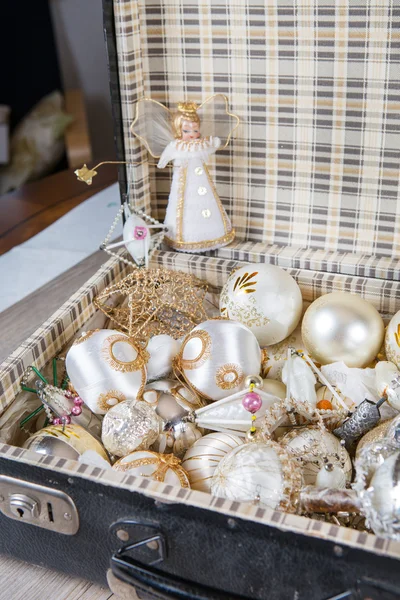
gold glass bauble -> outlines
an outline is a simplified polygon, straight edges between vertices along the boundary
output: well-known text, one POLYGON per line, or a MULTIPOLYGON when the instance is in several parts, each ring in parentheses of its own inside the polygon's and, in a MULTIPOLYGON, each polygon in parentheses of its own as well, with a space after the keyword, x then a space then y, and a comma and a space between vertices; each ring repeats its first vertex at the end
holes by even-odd
POLYGON ((30 437, 28 439, 22 447, 33 450, 44 455, 52 455, 67 459, 78 460, 80 455, 89 450, 96 452, 105 460, 109 462, 108 456, 100 442, 82 427, 76 424, 71 424, 67 425, 52 425, 38 431, 30 437))
POLYGON ((314 301, 306 311, 302 323, 302 336, 305 347, 311 358, 322 365, 342 361, 349 367, 365 367, 371 363, 378 353, 381 347, 384 335, 384 323, 378 312, 374 307, 359 296, 349 293, 336 292, 326 294, 314 301))
POLYGON ((210 493, 211 489, 211 480, 217 466, 224 456, 230 451, 244 443, 244 439, 231 434, 217 432, 209 434, 199 439, 186 453, 183 459, 182 466, 188 474, 190 484, 193 489, 210 493))
POLYGON ((290 274, 279 267, 265 263, 246 265, 234 271, 228 279, 223 288, 220 299, 220 310, 222 316, 242 323, 251 329, 257 338, 261 346, 267 346, 278 343, 288 337, 294 330, 299 322, 302 312, 302 296, 299 286, 290 274))
POLYGON ((386 436, 389 428, 394 420, 395 419, 390 419, 380 423, 375 427, 371 430, 367 432, 364 436, 362 436, 357 445, 355 460, 356 460, 360 457, 360 453, 369 445, 378 442, 382 441, 386 436))
POLYGON ((127 472, 133 475, 149 478, 153 480, 185 488, 190 488, 189 479, 178 458, 171 454, 166 455, 148 450, 144 450, 131 453, 118 461, 113 465, 113 469, 120 471, 127 472))

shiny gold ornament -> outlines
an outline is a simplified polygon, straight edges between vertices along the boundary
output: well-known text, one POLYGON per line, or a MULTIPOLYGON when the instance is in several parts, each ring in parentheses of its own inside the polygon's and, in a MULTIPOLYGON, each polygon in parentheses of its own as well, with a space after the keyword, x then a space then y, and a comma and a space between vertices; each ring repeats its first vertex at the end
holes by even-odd
POLYGON ((188 474, 191 487, 193 489, 210 493, 211 489, 211 480, 216 468, 223 457, 236 447, 243 445, 244 439, 234 435, 225 433, 211 433, 199 439, 186 453, 182 462, 182 466, 188 474))
POLYGON ((178 339, 189 332, 196 324, 207 319, 203 303, 207 289, 206 284, 189 274, 163 269, 136 269, 122 280, 108 287, 95 298, 94 303, 100 310, 130 336, 139 341, 147 343, 149 338, 161 334, 171 335, 174 339, 178 339), (125 300, 116 306, 114 300, 121 297, 125 300))
POLYGON ((80 455, 89 450, 96 452, 105 460, 109 462, 108 457, 103 447, 96 438, 89 433, 81 426, 73 424, 52 426, 40 430, 34 434, 27 440, 23 446, 25 449, 29 449, 43 455, 52 455, 73 460, 78 460, 80 455))
POLYGON ((302 323, 302 336, 305 347, 312 359, 324 365, 342 360, 348 367, 366 367, 377 355, 381 347, 384 335, 384 323, 378 312, 374 307, 359 296, 349 293, 336 292, 326 294, 314 301, 306 311, 302 323))
POLYGON ((178 458, 171 454, 160 454, 156 452, 147 450, 143 451, 137 451, 130 454, 119 460, 113 465, 113 469, 120 471, 127 472, 133 475, 149 478, 156 481, 178 486, 185 488, 190 488, 189 480, 185 471, 181 466, 181 462, 178 458))

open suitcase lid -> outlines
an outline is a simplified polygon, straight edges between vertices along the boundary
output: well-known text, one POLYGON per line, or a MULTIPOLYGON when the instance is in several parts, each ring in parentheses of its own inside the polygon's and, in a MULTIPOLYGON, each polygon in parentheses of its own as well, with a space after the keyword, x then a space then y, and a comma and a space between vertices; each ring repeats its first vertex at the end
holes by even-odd
MULTIPOLYGON (((105 0, 112 97, 116 121, 119 159, 134 161, 147 159, 149 153, 128 130, 134 118, 135 102, 145 95, 172 107, 183 98, 200 102, 216 92, 225 93, 242 122, 229 146, 218 154, 213 166, 218 191, 238 236, 231 246, 212 252, 217 256, 241 260, 270 261, 285 267, 304 268, 387 279, 399 279, 400 254, 399 181, 400 135, 399 131, 400 79, 398 46, 400 13, 389 0, 341 7, 338 3, 315 0, 306 4, 262 1, 211 3, 164 0, 156 7, 143 1, 105 0)), ((147 164, 133 168, 132 202, 162 220, 169 194, 170 174, 147 164)))

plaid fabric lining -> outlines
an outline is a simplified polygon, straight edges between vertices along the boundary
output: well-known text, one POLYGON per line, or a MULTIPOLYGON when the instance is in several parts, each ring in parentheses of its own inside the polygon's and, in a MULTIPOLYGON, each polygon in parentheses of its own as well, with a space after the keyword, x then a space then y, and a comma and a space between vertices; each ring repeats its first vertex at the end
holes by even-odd
MULTIPOLYGON (((201 101, 213 93, 222 92, 229 96, 233 110, 242 118, 242 124, 231 146, 217 155, 217 170, 212 169, 220 196, 240 239, 271 245, 309 247, 334 252, 399 257, 400 245, 399 161, 400 55, 400 8, 394 0, 337 1, 233 0, 164 0, 160 2, 140 0, 114 0, 120 83, 126 157, 136 160, 147 155, 128 130, 133 117, 133 103, 144 94, 171 106, 185 98, 201 101)), ((162 218, 168 198, 170 175, 144 166, 136 168, 133 200, 137 205, 149 207, 151 194, 154 217, 162 218)))

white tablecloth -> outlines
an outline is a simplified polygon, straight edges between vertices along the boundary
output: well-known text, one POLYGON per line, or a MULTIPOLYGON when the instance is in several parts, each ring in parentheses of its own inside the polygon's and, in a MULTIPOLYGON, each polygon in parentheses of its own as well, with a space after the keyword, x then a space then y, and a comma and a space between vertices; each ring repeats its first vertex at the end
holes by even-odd
MULTIPOLYGON (((107 234, 120 206, 120 198, 118 184, 113 185, 98 193, 78 206, 47 228, 21 245, 15 247, 5 254, 0 256, 0 312, 10 306, 53 279, 97 250, 107 234)), ((115 231, 113 238, 117 237, 122 234, 122 222, 120 222, 115 231)))

